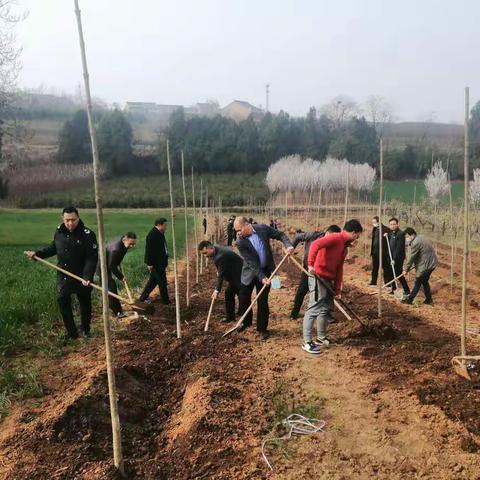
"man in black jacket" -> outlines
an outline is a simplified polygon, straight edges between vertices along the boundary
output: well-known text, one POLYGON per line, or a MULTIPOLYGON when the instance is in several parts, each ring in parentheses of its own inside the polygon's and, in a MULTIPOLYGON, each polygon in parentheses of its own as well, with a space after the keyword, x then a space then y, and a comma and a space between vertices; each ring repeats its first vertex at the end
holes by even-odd
POLYGON ((159 286, 161 301, 164 304, 170 304, 167 286, 166 269, 168 265, 168 252, 167 243, 165 237, 165 232, 167 228, 167 220, 164 218, 158 218, 155 222, 154 226, 148 234, 146 238, 145 255, 145 263, 150 273, 149 279, 140 297, 140 301, 146 301, 152 291, 157 285, 159 286))
POLYGON ((241 286, 241 277, 243 262, 242 258, 230 249, 218 245, 214 245, 208 241, 203 241, 198 244, 198 249, 201 254, 207 257, 213 258, 214 263, 217 269, 217 280, 214 292, 212 294, 212 299, 217 299, 222 287, 223 281, 227 279, 228 285, 225 291, 225 305, 226 317, 221 323, 228 323, 235 320, 235 296, 240 294, 241 286))
MULTIPOLYGON (((251 302, 251 294, 255 287, 257 294, 263 286, 267 286, 257 302, 257 330, 263 339, 268 338, 268 325, 269 315, 268 296, 270 288, 269 277, 275 268, 273 256, 269 240, 273 239, 281 241, 286 248, 285 252, 290 255, 294 249, 288 237, 283 233, 264 224, 256 224, 252 226, 245 217, 237 217, 234 224, 234 228, 238 233, 236 244, 240 254, 244 259, 241 277, 242 289, 240 295, 239 315, 244 315, 251 302)), ((252 311, 250 311, 239 328, 239 332, 243 331, 251 325, 253 316, 252 311)))
MULTIPOLYGON (((379 234, 378 230, 379 226, 379 216, 374 216, 372 220, 372 236, 371 247, 372 269, 371 282, 370 280, 369 286, 377 285, 378 274, 380 263, 379 257, 380 249, 379 234)), ((382 262, 384 278, 384 281, 387 282, 393 278, 391 270, 390 261, 388 251, 387 241, 383 234, 389 233, 389 228, 382 224, 382 262)))
POLYGON ((233 216, 229 218, 227 225, 227 245, 230 246, 231 246, 234 239, 235 230, 234 229, 234 221, 236 217, 234 216, 233 216))
POLYGON ((57 262, 58 266, 74 274, 83 278, 82 283, 57 271, 57 300, 67 333, 67 338, 72 339, 78 338, 78 331, 74 320, 71 302, 71 295, 76 294, 80 305, 81 323, 81 329, 85 336, 90 336, 90 326, 92 313, 91 290, 90 283, 93 279, 98 264, 98 247, 95 233, 86 227, 79 217, 78 210, 74 207, 65 207, 62 213, 63 223, 57 227, 51 244, 39 250, 24 252, 31 260, 35 254, 40 258, 47 258, 57 255, 57 262))
MULTIPOLYGON (((341 228, 337 225, 332 225, 327 228, 325 233, 320 231, 306 232, 298 231, 293 242, 293 247, 296 248, 299 243, 304 243, 304 248, 303 265, 306 271, 308 268, 308 255, 310 248, 312 242, 319 238, 320 238, 329 233, 336 233, 341 232, 341 228)), ((302 271, 299 285, 298 286, 294 300, 294 304, 290 316, 291 319, 298 319, 299 314, 305 295, 309 292, 308 277, 306 273, 302 271)))
MULTIPOLYGON (((395 278, 403 273, 403 265, 406 257, 405 248, 405 235, 403 231, 399 229, 398 218, 392 217, 389 221, 389 225, 390 231, 387 236, 394 264, 395 278)), ((410 290, 406 279, 403 275, 399 280, 406 295, 410 294, 410 290)), ((396 288, 395 283, 392 283, 392 293, 396 288)))
MULTIPOLYGON (((118 292, 117 285, 113 277, 114 276, 122 282, 125 280, 123 273, 120 268, 120 265, 129 249, 135 247, 136 243, 136 234, 132 232, 127 232, 126 234, 107 243, 106 248, 107 267, 108 279, 108 288, 110 292, 117 294, 118 292)), ((120 318, 124 316, 122 307, 119 300, 110 296, 109 297, 109 304, 110 308, 115 315, 120 318)))

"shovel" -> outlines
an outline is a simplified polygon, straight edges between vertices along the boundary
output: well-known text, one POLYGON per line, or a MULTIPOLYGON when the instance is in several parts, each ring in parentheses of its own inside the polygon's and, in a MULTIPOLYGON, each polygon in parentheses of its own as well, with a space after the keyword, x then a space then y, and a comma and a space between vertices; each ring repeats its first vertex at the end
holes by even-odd
MULTIPOLYGON (((108 295, 115 298, 121 302, 130 306, 135 310, 141 313, 146 314, 152 314, 155 310, 153 305, 138 301, 135 301, 132 303, 128 300, 112 292, 108 291, 108 295)), ((72 273, 57 266, 50 262, 40 258, 35 255, 31 258, 43 264, 75 279, 80 282, 84 282, 84 279, 72 273)), ((90 284, 91 287, 99 291, 103 290, 101 286, 91 283, 90 284)))
MULTIPOLYGON (((264 284, 260 291, 256 295, 250 305, 240 318, 235 326, 224 333, 223 336, 224 337, 230 334, 238 329, 247 315, 253 307, 262 293, 267 288, 268 284, 264 284)), ((268 279, 270 281, 272 280, 282 265, 290 255, 286 254, 279 263, 268 279)))
MULTIPOLYGON (((127 280, 127 278, 122 268, 119 267, 119 268, 123 275, 123 283, 129 300, 129 304, 132 305, 135 303, 130 289, 127 280)), ((138 313, 136 312, 134 312, 134 314, 137 318, 138 317, 138 313)))
POLYGON ((472 382, 472 378, 470 374, 470 370, 475 367, 474 362, 480 361, 480 356, 456 356, 451 359, 452 366, 456 374, 472 382))
MULTIPOLYGON (((343 301, 339 299, 338 300, 334 298, 334 303, 338 310, 348 319, 346 320, 352 321, 352 317, 344 309, 348 309, 355 319, 359 322, 362 327, 367 329, 369 328, 361 318, 357 315, 355 311, 352 310, 350 306, 343 301)), ((299 261, 292 256, 292 260, 295 265, 304 273, 308 276, 313 277, 300 263, 299 261)), ((331 287, 327 284, 319 277, 315 276, 316 279, 328 290, 335 296, 335 293, 331 287)))
POLYGON ((394 262, 387 234, 384 234, 387 236, 386 241, 388 249, 393 276, 393 282, 395 286, 394 294, 395 298, 399 300, 403 300, 404 296, 404 294, 399 291, 398 286, 395 269, 395 262, 394 262))
POLYGON ((213 308, 214 302, 215 302, 215 298, 212 297, 212 298, 208 314, 204 329, 205 332, 207 332, 209 327, 209 324, 213 308))

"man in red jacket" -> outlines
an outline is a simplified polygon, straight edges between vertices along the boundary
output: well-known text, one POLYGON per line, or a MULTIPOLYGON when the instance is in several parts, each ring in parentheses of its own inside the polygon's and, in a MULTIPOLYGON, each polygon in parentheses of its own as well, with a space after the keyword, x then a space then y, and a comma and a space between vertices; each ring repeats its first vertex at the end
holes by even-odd
POLYGON ((322 238, 315 240, 311 245, 308 257, 308 270, 311 275, 308 280, 309 284, 309 302, 303 322, 303 332, 304 342, 301 348, 311 354, 320 354, 320 346, 330 346, 331 340, 326 336, 328 326, 331 320, 332 314, 334 294, 339 297, 343 278, 343 266, 347 253, 347 249, 354 241, 358 239, 363 230, 359 221, 353 219, 346 222, 343 231, 339 233, 333 233, 322 238), (317 338, 313 340, 312 335, 313 325, 316 320, 317 338))

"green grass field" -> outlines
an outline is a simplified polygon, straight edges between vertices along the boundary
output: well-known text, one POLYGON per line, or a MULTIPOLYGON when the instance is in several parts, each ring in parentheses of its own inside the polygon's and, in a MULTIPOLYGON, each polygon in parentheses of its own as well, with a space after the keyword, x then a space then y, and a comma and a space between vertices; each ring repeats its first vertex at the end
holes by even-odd
MULTIPOLYGON (((416 186, 416 203, 419 204, 428 199, 428 195, 423 180, 406 180, 394 181, 388 180, 384 182, 384 189, 387 202, 388 201, 396 200, 404 203, 413 204, 415 188, 416 186)), ((454 182, 452 186, 452 197, 454 202, 463 199, 464 190, 462 182, 454 182)), ((379 192, 379 185, 377 181, 375 185, 372 196, 372 201, 375 202, 378 200, 379 192)), ((448 194, 443 198, 443 203, 448 203, 448 194)))
MULTIPOLYGON (((28 261, 23 254, 24 250, 35 249, 52 241, 55 228, 60 222, 59 211, 25 211, 0 211, 0 270, 3 274, 0 278, 0 354, 7 355, 11 352, 28 349, 48 351, 58 349, 59 334, 63 334, 63 328, 56 305, 55 272, 40 264, 28 261)), ((128 230, 136 233, 139 239, 137 247, 126 255, 124 262, 124 268, 132 287, 137 287, 146 280, 147 272, 143 262, 145 236, 152 226, 154 218, 160 213, 144 211, 107 211, 105 213, 105 225, 107 240, 120 235, 128 230)), ((179 248, 179 256, 183 255, 185 233, 183 216, 179 216, 176 223, 176 237, 179 248)), ((81 211, 81 217, 87 226, 97 231, 94 211, 81 211)), ((171 228, 167 232, 167 242, 171 248, 171 228)), ((55 257, 50 260, 55 262, 55 257)))
MULTIPOLYGON (((103 181, 104 197, 104 207, 109 208, 167 208, 170 204, 169 196, 168 177, 164 175, 153 175, 141 177, 129 176, 103 181)), ((221 198, 224 205, 248 205, 251 201, 258 202, 266 202, 270 196, 264 181, 265 173, 253 174, 236 174, 202 175, 204 191, 208 188, 208 195, 211 201, 221 198)), ((92 186, 37 194, 26 194, 21 197, 15 197, 15 192, 11 192, 13 205, 20 208, 62 208, 66 205, 73 204, 80 208, 95 208, 93 185, 92 186)), ((183 193, 181 176, 173 176, 173 191, 175 206, 183 205, 183 193)), ((200 176, 195 176, 195 187, 196 203, 199 207, 200 193, 200 176)), ((187 200, 191 205, 191 178, 189 175, 186 179, 187 200)))

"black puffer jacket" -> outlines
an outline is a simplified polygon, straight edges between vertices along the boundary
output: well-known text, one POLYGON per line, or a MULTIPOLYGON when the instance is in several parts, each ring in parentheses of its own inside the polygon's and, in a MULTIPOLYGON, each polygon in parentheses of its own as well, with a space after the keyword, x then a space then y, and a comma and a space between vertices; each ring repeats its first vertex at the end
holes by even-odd
MULTIPOLYGON (((98 259, 98 247, 95 233, 86 227, 80 219, 78 226, 71 232, 62 224, 56 228, 53 240, 51 244, 35 252, 36 255, 41 258, 48 258, 57 255, 57 265, 62 268, 81 277, 86 280, 92 281, 96 270, 98 259)), ((58 271, 57 279, 57 283, 61 285, 67 282, 78 282, 58 271)))

